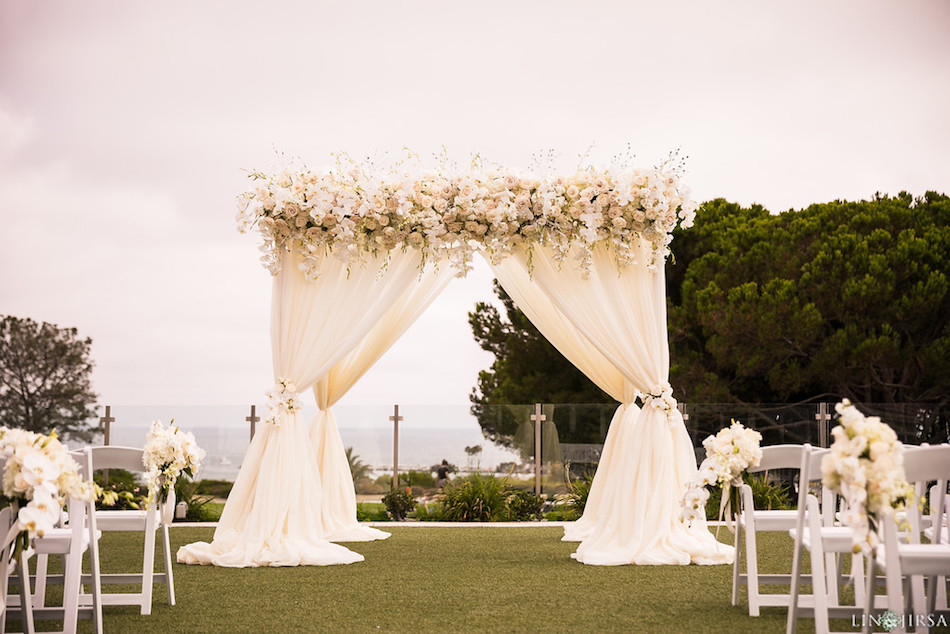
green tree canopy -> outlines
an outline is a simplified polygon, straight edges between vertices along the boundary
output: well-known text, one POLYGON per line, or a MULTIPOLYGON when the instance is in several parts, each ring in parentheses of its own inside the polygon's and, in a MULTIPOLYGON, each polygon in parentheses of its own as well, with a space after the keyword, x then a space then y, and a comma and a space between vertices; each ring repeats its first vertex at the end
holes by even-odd
POLYGON ((93 433, 88 422, 96 413, 94 407, 97 396, 92 390, 90 376, 93 365, 90 357, 91 339, 79 337, 76 328, 61 328, 48 323, 39 324, 30 319, 5 316, 0 321, 0 420, 4 425, 41 433, 48 433, 55 429, 59 434, 90 441, 93 433))
MULTIPOLYGON (((493 289, 504 307, 505 315, 501 315, 494 305, 484 302, 477 303, 474 312, 469 313, 469 320, 475 339, 483 349, 492 353, 495 358, 490 369, 479 373, 477 387, 471 392, 472 412, 478 419, 486 438, 506 446, 513 446, 520 426, 527 420, 527 416, 519 416, 503 407, 508 404, 555 403, 612 403, 613 399, 604 393, 554 348, 515 305, 496 280, 493 289)), ((581 421, 574 430, 560 430, 560 442, 599 442, 600 420, 599 416, 588 426, 581 421)))
POLYGON ((838 201, 774 215, 759 206, 744 208, 720 199, 708 202, 698 211, 695 227, 676 236, 673 245, 678 261, 668 269, 673 382, 682 400, 717 402, 792 402, 845 397, 865 403, 948 403, 950 391, 950 198, 930 191, 920 199, 903 193, 895 197, 879 196, 870 201, 850 202, 838 201))

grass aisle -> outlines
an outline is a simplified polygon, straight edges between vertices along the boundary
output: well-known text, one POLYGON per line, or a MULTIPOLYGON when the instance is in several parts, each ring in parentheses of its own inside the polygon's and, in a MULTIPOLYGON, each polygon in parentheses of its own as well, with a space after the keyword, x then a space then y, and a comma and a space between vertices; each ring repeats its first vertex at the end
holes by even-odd
MULTIPOLYGON (((242 569, 174 565, 178 605, 170 608, 165 602, 164 586, 158 586, 152 616, 140 616, 134 607, 106 606, 106 632, 394 631, 398 632, 475 631, 530 632, 607 631, 650 632, 781 632, 785 625, 785 610, 773 609, 756 619, 748 617, 744 597, 739 607, 730 606, 731 566, 643 566, 593 567, 569 559, 577 544, 561 542, 563 528, 416 528, 395 526, 386 528, 393 536, 384 542, 346 544, 350 548, 365 555, 367 561, 346 566, 242 569)), ((108 533, 103 538, 103 569, 115 570, 114 560, 140 561, 140 551, 126 534, 108 533)), ((176 527, 171 530, 174 550, 185 543, 211 540, 211 528, 176 527)), ((786 539, 773 545, 788 554, 792 543, 786 539)), ((770 537, 781 540, 783 536, 766 535, 759 547, 770 549, 770 537)), ((765 559, 761 568, 782 569, 765 559)), ((732 536, 723 528, 719 539, 728 539, 732 536)), ((82 622, 83 631, 91 631, 90 622, 82 622)), ((807 621, 799 631, 814 630, 807 621)))

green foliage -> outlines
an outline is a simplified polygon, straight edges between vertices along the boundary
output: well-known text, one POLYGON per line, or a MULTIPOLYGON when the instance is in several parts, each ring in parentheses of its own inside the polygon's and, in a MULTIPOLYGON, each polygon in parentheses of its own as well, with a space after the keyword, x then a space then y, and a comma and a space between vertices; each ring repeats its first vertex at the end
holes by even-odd
POLYGON ((182 502, 187 503, 186 521, 215 521, 220 518, 220 513, 211 504, 216 496, 198 493, 202 482, 196 482, 183 475, 177 479, 175 486, 176 504, 182 502))
POLYGON ((594 476, 592 472, 587 472, 582 477, 573 479, 568 481, 568 491, 566 495, 566 500, 568 508, 572 510, 577 518, 583 514, 590 491, 594 476))
POLYGON ((354 452, 353 447, 346 447, 345 451, 351 474, 354 484, 363 479, 368 478, 372 470, 371 466, 363 462, 354 452))
POLYGON ((399 473, 400 484, 414 488, 418 487, 422 489, 431 489, 436 487, 435 478, 431 472, 426 472, 411 470, 405 473, 399 473))
POLYGON ((443 488, 443 503, 446 521, 493 521, 505 519, 507 515, 507 503, 510 490, 505 480, 490 476, 483 476, 478 473, 467 477, 454 480, 443 488))
MULTIPOLYGON (((530 322, 496 281, 493 288, 506 309, 504 318, 492 304, 479 302, 468 317, 476 341, 482 349, 492 353, 495 357, 490 370, 479 372, 478 385, 471 393, 472 412, 477 418, 486 438, 505 446, 514 446, 519 427, 527 420, 527 412, 515 411, 503 405, 514 403, 609 403, 614 402, 559 353, 530 322)), ((583 443, 600 441, 600 421, 598 416, 580 421, 573 429, 562 430, 561 442, 583 443)))
POLYGON ((541 519, 541 511, 544 501, 542 497, 531 491, 522 489, 518 489, 511 492, 507 497, 508 519, 512 521, 532 521, 541 519))
POLYGON ((385 504, 371 503, 357 503, 357 521, 363 522, 374 521, 389 521, 390 519, 385 504))
POLYGON ((791 486, 787 483, 774 483, 767 480, 764 474, 744 474, 743 478, 752 490, 753 498, 756 508, 771 510, 787 510, 795 508, 795 504, 792 499, 791 486))
MULTIPOLYGON (((791 510, 796 506, 791 497, 791 490, 789 484, 780 482, 769 482, 763 474, 753 474, 743 473, 743 480, 752 490, 754 508, 766 510, 791 510)), ((718 520, 722 498, 722 490, 718 487, 712 487, 705 507, 707 520, 718 520)), ((732 513, 736 511, 738 502, 736 497, 737 493, 735 489, 730 488, 730 493, 733 497, 731 507, 732 513)))
POLYGON ((426 521, 430 522, 447 521, 445 507, 440 501, 432 501, 434 502, 423 501, 418 504, 413 514, 414 518, 419 521, 426 521))
POLYGON ((405 489, 399 488, 390 490, 382 499, 390 518, 396 521, 400 521, 406 518, 416 507, 416 501, 411 492, 405 489))
POLYGON ((93 477, 94 482, 107 492, 114 492, 117 496, 115 503, 110 505, 105 503, 101 500, 97 500, 96 504, 97 508, 115 510, 137 510, 145 508, 145 501, 147 497, 147 486, 138 482, 136 474, 122 469, 110 469, 108 473, 108 484, 105 483, 104 472, 97 471, 93 477))
POLYGON ((743 208, 720 199, 702 205, 694 228, 675 236, 676 263, 668 274, 673 381, 686 399, 701 402, 792 402, 845 397, 864 403, 945 403, 950 401, 950 197, 930 192, 917 200, 904 192, 896 197, 878 196, 869 201, 816 204, 802 210, 773 215, 758 206, 743 208))
POLYGON ((202 495, 207 495, 218 498, 227 498, 234 484, 233 482, 225 480, 216 480, 202 479, 196 483, 196 493, 202 495))
POLYGON ((96 413, 94 406, 97 396, 92 390, 91 381, 92 368, 91 351, 92 340, 79 338, 76 328, 61 328, 45 322, 40 324, 28 318, 3 316, 0 322, 0 420, 7 426, 45 434, 55 430, 60 435, 91 442, 94 433, 88 422, 96 413))

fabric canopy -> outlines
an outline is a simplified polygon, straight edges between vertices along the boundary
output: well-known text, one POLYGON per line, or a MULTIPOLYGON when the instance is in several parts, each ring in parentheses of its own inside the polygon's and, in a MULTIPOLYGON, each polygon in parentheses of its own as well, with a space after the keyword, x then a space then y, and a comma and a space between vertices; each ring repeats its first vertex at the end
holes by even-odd
POLYGON ((299 407, 292 404, 296 394, 313 386, 361 344, 419 276, 420 256, 409 251, 407 257, 369 257, 361 264, 347 265, 335 257, 325 256, 317 280, 309 280, 302 270, 300 254, 285 253, 280 274, 274 278, 271 327, 275 381, 288 392, 277 397, 280 405, 273 420, 264 425, 252 441, 210 544, 201 542, 181 547, 177 557, 180 562, 236 567, 340 564, 361 561, 363 556, 328 541, 328 528, 340 528, 333 520, 324 521, 324 491, 317 458, 300 416, 299 407), (354 273, 360 277, 360 285, 351 283, 354 273))
POLYGON ((581 542, 573 557, 584 563, 598 565, 643 564, 715 564, 732 562, 733 548, 717 542, 701 519, 688 526, 680 521, 680 503, 687 482, 697 469, 691 441, 679 411, 647 396, 648 405, 641 410, 634 401, 638 392, 646 396, 668 386, 669 366, 665 301, 665 275, 643 266, 646 254, 642 243, 636 243, 638 263, 619 268, 611 254, 602 244, 595 249, 590 269, 586 273, 571 266, 560 266, 553 250, 535 246, 531 253, 522 250, 492 266, 501 284, 532 322, 566 357, 621 404, 613 418, 583 517, 565 530, 565 540, 581 542))
MULTIPOLYGON (((334 415, 330 409, 418 318, 451 280, 454 273, 447 267, 440 269, 430 266, 424 269, 419 279, 410 284, 357 347, 314 384, 313 390, 318 408, 310 429, 310 435, 323 485, 323 532, 332 541, 368 541, 388 537, 387 533, 360 524, 356 518, 356 498, 350 469, 334 415)), ((394 252, 391 257, 419 266, 419 257, 416 253, 394 252)), ((364 285, 367 271, 359 270, 351 274, 351 283, 355 289, 364 285)))

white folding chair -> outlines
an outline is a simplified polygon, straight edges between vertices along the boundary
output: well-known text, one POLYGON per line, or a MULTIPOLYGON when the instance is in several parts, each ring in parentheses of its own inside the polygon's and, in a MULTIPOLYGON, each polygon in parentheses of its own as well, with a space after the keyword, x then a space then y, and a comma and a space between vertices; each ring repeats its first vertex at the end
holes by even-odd
MULTIPOLYGON (((810 491, 810 481, 821 481, 821 460, 830 450, 809 447, 803 458, 800 476, 796 526, 789 534, 794 538, 792 576, 786 631, 790 634, 795 631, 799 616, 814 616, 816 633, 829 633, 829 618, 860 615, 863 610, 860 606, 841 606, 838 600, 840 569, 836 561, 835 552, 851 552, 853 541, 851 528, 836 526, 837 508, 837 496, 826 487, 821 487, 821 503, 815 494, 810 491), (810 552, 811 576, 802 575, 802 555, 806 549, 810 552), (801 593, 801 585, 810 583, 813 592, 808 596, 801 593)), ((857 583, 856 597, 859 602, 864 583, 857 583)), ((853 572, 863 579, 863 564, 853 572)), ((855 557, 855 566, 863 560, 855 557)))
MULTIPOLYGON (((13 542, 4 542, 0 552, 0 633, 5 632, 5 627, 8 607, 11 603, 8 596, 9 583, 9 576, 16 565, 12 560, 13 542)), ((14 533, 10 531, 15 520, 12 507, 8 506, 0 510, 0 535, 9 537, 13 539, 14 533)), ((24 632, 33 630, 32 610, 25 615, 24 632)), ((0 458, 0 473, 3 473, 3 460, 0 458)))
MULTIPOLYGON (((942 525, 937 527, 936 514, 932 506, 929 520, 923 533, 929 542, 950 544, 950 522, 947 521, 950 516, 950 496, 944 488, 944 504, 942 525)), ((948 611, 948 575, 937 576, 935 595, 935 610, 948 611)), ((928 499, 933 505, 939 496, 939 485, 934 485, 930 490, 928 499)))
POLYGON ((917 496, 923 495, 930 481, 936 480, 935 493, 937 499, 931 499, 933 543, 921 543, 921 518, 917 503, 907 504, 905 534, 902 540, 900 527, 890 518, 883 518, 883 562, 880 552, 876 563, 884 566, 888 608, 896 614, 904 617, 894 631, 904 632, 907 624, 913 624, 916 632, 929 631, 929 617, 934 616, 938 590, 937 581, 939 577, 950 575, 950 544, 945 541, 943 527, 947 521, 947 484, 950 479, 950 444, 919 447, 915 452, 912 460, 905 459, 904 469, 908 482, 914 484, 917 496), (905 596, 905 589, 909 591, 909 596, 905 596))
MULTIPOLYGON (((835 617, 855 617, 861 614, 867 614, 870 609, 883 605, 883 597, 875 597, 874 588, 877 582, 872 568, 865 575, 864 556, 853 553, 853 528, 838 522, 840 497, 823 487, 821 504, 814 495, 810 503, 816 510, 813 517, 808 517, 801 541, 801 548, 810 552, 812 564, 812 575, 822 573, 824 577, 821 593, 813 583, 815 597, 813 606, 816 631, 827 632, 829 627, 828 619, 835 617), (853 585, 855 601, 854 605, 842 605, 840 598, 845 579, 842 570, 845 553, 852 554, 850 581, 853 585), (869 596, 872 603, 866 606, 869 596)), ((920 447, 905 447, 905 459, 913 459, 914 454, 920 447)), ((820 457, 812 467, 818 469, 811 474, 820 478, 820 457)), ((790 631, 795 631, 790 617, 789 622, 790 631)), ((803 576, 801 583, 808 583, 803 576)), ((810 514, 812 509, 805 509, 810 514)))
MULTIPOLYGON (((790 585, 790 574, 759 574, 756 535, 762 532, 786 532, 796 527, 797 510, 755 509, 752 490, 749 485, 743 483, 739 490, 740 506, 736 520, 735 543, 735 556, 733 570, 732 605, 738 605, 740 585, 746 585, 748 589, 749 616, 759 616, 761 606, 788 606, 789 594, 760 593, 760 587, 768 585, 790 585), (740 542, 743 538, 745 543, 745 573, 741 573, 741 558, 740 542)), ((762 447, 762 457, 758 466, 749 468, 750 474, 781 469, 800 469, 805 445, 777 445, 762 447)))
MULTIPOLYGON (((133 584, 141 586, 141 591, 133 593, 103 593, 103 605, 139 605, 144 616, 151 613, 153 585, 163 583, 167 585, 168 605, 175 605, 175 597, 171 551, 168 528, 164 520, 163 503, 153 503, 143 510, 115 510, 101 509, 96 511, 96 521, 99 531, 140 531, 144 533, 143 569, 136 573, 101 573, 101 584, 133 584), (161 573, 155 572, 155 532, 161 532, 164 552, 165 572, 161 573)), ((145 473, 142 448, 107 446, 88 448, 91 467, 95 472, 105 469, 122 469, 135 473, 145 473)))
MULTIPOLYGON (((38 619, 63 620, 63 633, 76 632, 80 616, 93 618, 96 633, 102 633, 101 595, 98 580, 98 534, 91 511, 95 502, 72 499, 67 499, 68 520, 65 527, 55 528, 31 540, 30 549, 21 552, 16 562, 19 585, 19 597, 11 597, 7 595, 8 571, 2 570, 2 594, 5 598, 7 615, 17 617, 22 621, 26 632, 35 632, 34 621, 38 619), (56 577, 63 583, 63 601, 60 607, 47 607, 45 590, 47 581, 46 560, 50 554, 63 556, 63 574, 56 577), (90 565, 92 573, 88 578, 93 587, 89 602, 81 606, 82 565, 83 553, 90 551, 90 565), (35 553, 38 562, 36 576, 31 576, 29 572, 29 560, 35 553), (35 581, 35 591, 32 586, 31 581, 35 581)), ((7 516, 7 526, 13 518, 7 516)), ((2 632, 6 621, 0 627, 2 632)), ((4 568, 9 560, 5 559, 4 568)))
MULTIPOLYGON (((58 528, 40 538, 34 539, 33 546, 36 557, 36 565, 31 599, 34 606, 45 606, 47 584, 67 585, 66 571, 69 563, 70 550, 66 543, 69 538, 69 527, 73 521, 71 515, 66 528, 58 528), (62 555, 64 574, 48 575, 48 561, 50 555, 62 555)), ((79 593, 80 617, 90 616, 94 621, 95 632, 102 632, 102 611, 98 541, 101 534, 96 525, 95 510, 95 499, 82 503, 84 507, 83 520, 85 524, 87 535, 84 541, 84 550, 89 552, 90 574, 82 574, 79 593), (82 587, 85 583, 92 586, 92 594, 84 594, 82 587)), ((79 475, 84 479, 92 481, 92 472, 89 455, 86 450, 77 450, 69 453, 79 467, 79 475)))

